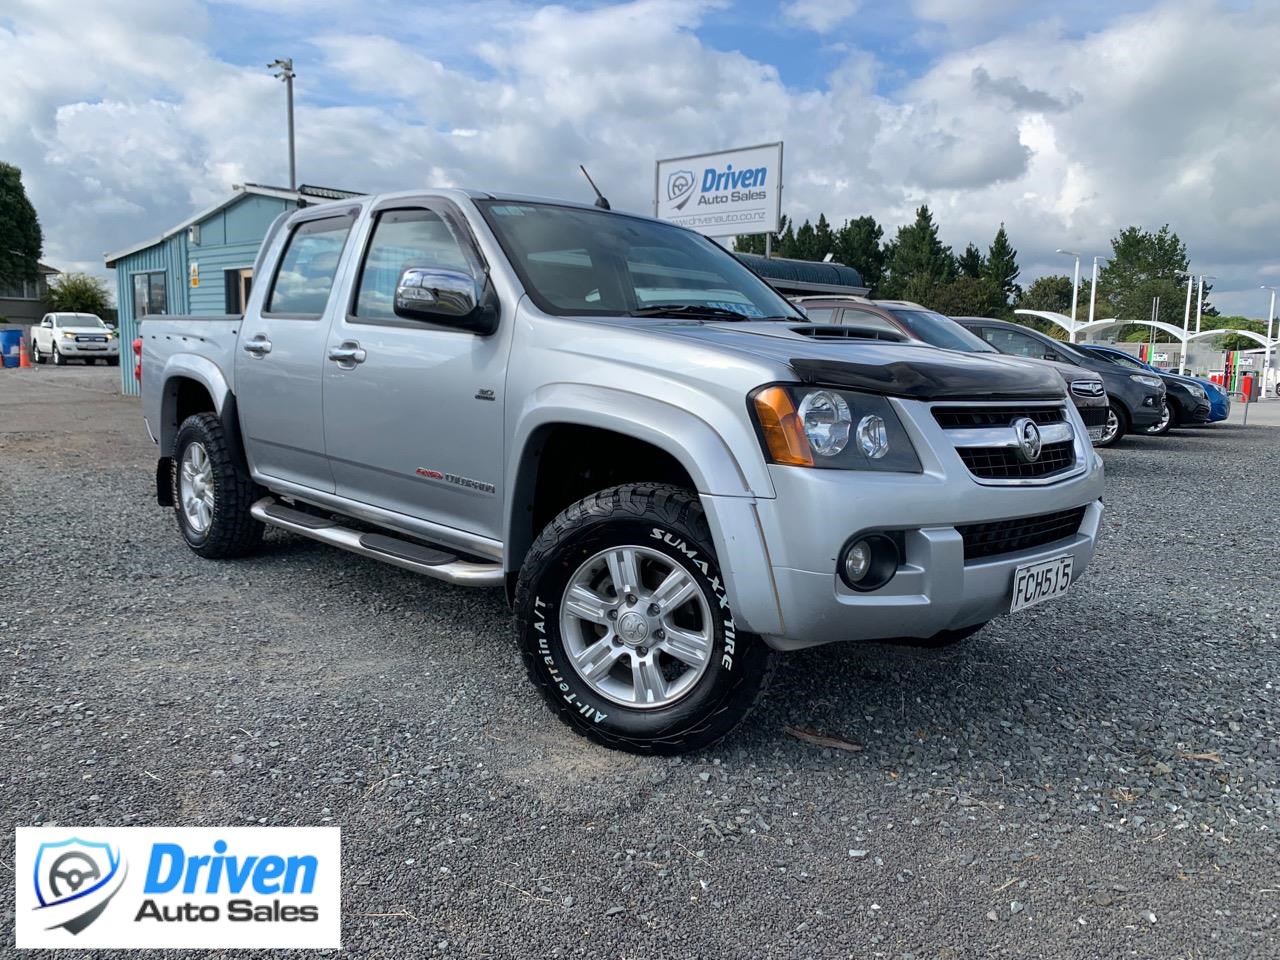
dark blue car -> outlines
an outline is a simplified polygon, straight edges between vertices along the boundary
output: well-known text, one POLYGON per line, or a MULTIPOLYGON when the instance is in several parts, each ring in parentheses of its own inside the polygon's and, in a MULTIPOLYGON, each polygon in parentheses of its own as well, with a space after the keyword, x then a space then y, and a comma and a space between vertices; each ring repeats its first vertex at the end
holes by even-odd
POLYGON ((1229 417, 1231 406, 1230 398, 1224 388, 1206 379, 1179 375, 1154 367, 1119 349, 1091 344, 1077 344, 1080 348, 1101 357, 1132 368, 1146 370, 1160 375, 1164 378, 1196 385, 1204 390, 1210 406, 1209 415, 1203 420, 1193 420, 1192 422, 1214 423, 1225 420, 1229 417))

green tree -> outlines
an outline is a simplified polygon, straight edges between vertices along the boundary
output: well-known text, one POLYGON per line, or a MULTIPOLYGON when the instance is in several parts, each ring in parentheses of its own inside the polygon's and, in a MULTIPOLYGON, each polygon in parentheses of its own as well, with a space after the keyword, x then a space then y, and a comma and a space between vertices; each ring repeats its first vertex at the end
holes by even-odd
POLYGON ((49 311, 87 313, 103 316, 111 308, 110 297, 107 285, 102 279, 83 273, 69 273, 57 276, 51 281, 45 303, 49 311))
POLYGON ((1072 278, 1064 275, 1049 275, 1036 279, 1015 301, 1017 308, 1050 311, 1069 314, 1072 300, 1072 278))
POLYGON ((957 268, 960 276, 976 279, 982 276, 986 267, 986 261, 981 252, 976 245, 970 242, 957 260, 957 268))
MULTIPOLYGON (((1229 328, 1244 329, 1266 336, 1266 321, 1235 315, 1227 316, 1215 315, 1202 317, 1201 330, 1208 330, 1229 328)), ((1225 334, 1221 337, 1213 338, 1214 348, 1221 350, 1242 350, 1258 348, 1261 344, 1251 338, 1235 334, 1225 334)))
POLYGON ((820 260, 822 255, 818 250, 818 246, 815 228, 807 218, 802 225, 795 231, 794 247, 788 252, 781 255, 801 260, 820 260))
POLYGON ((997 318, 1008 309, 1002 292, 990 279, 961 275, 950 282, 934 286, 925 299, 918 301, 938 312, 951 317, 971 316, 997 318))
POLYGON ((834 252, 836 261, 854 267, 861 275, 864 285, 875 291, 882 279, 885 262, 885 252, 881 242, 884 231, 872 216, 868 215, 849 220, 835 233, 834 252))
POLYGON ((1020 272, 1017 262, 1017 251, 1011 245, 1003 222, 1002 221, 989 248, 981 276, 990 281, 1000 290, 1006 305, 1015 301, 1022 290, 1016 282, 1020 272))
MULTIPOLYGON (((1154 232, 1135 226, 1127 227, 1112 239, 1113 253, 1109 263, 1099 272, 1098 294, 1101 316, 1133 321, 1150 319, 1154 297, 1160 297, 1160 319, 1178 326, 1182 324, 1186 293, 1188 258, 1186 246, 1167 224, 1154 232)), ((1139 327, 1123 329, 1121 336, 1147 339, 1151 329, 1139 327)), ((1207 304, 1207 293, 1205 315, 1212 316, 1218 312, 1207 304)))
POLYGON ((955 277, 956 263, 950 247, 940 242, 937 226, 927 205, 922 205, 917 209, 915 221, 909 225, 902 226, 887 250, 887 275, 882 284, 881 296, 889 299, 906 297, 908 291, 926 291, 950 282, 955 277))
POLYGON ((26 281, 36 281, 39 275, 38 270, 43 240, 41 228, 34 208, 27 197, 19 167, 0 161, 0 286, 8 286, 26 281))

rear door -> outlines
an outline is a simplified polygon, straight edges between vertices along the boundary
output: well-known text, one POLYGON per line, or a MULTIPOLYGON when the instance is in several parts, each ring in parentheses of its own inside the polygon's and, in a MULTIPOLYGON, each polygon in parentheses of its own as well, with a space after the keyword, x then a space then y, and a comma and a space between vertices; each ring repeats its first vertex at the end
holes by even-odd
POLYGON ((336 307, 334 294, 345 262, 346 243, 359 210, 316 212, 294 220, 275 243, 282 245, 283 254, 266 260, 276 264, 274 275, 251 291, 237 346, 235 384, 240 420, 249 462, 261 475, 332 493, 335 485, 325 452, 322 394, 325 343, 336 307))
POLYGON ((1001 327, 981 327, 974 330, 980 336, 1002 353, 1039 360, 1053 360, 1075 364, 1073 360, 1055 351, 1052 346, 1036 336, 1024 332, 1001 327))
POLYGON ((442 198, 388 200, 376 207, 362 230, 350 299, 335 318, 324 359, 325 440, 338 495, 494 541, 502 539, 504 388, 512 321, 504 316, 497 332, 487 337, 449 326, 396 317, 392 307, 400 272, 410 267, 443 267, 480 273, 486 268, 462 213, 442 198))

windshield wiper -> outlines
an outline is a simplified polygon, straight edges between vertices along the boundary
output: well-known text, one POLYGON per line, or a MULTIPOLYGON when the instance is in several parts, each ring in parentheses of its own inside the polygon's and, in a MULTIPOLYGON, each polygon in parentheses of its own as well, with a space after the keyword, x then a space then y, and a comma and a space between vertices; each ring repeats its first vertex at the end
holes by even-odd
POLYGON ((745 321, 769 319, 781 319, 773 317, 754 317, 735 311, 709 305, 688 303, 690 304, 678 304, 658 305, 639 308, 626 315, 636 317, 660 317, 664 316, 685 317, 701 317, 739 321, 745 321))

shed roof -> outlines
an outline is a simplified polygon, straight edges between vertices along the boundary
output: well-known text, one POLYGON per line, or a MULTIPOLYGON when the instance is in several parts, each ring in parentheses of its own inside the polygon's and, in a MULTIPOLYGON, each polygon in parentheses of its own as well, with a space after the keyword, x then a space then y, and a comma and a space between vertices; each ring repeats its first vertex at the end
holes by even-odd
POLYGON ((234 185, 230 196, 207 208, 202 210, 156 237, 104 255, 105 267, 114 268, 116 262, 124 257, 156 245, 227 207, 248 195, 268 196, 297 203, 301 206, 360 196, 358 192, 302 184, 296 189, 251 183, 234 185))
POLYGON ((758 275, 791 292, 803 292, 853 294, 862 294, 867 291, 860 274, 855 268, 841 263, 808 261, 743 253, 734 253, 737 258, 758 275))

